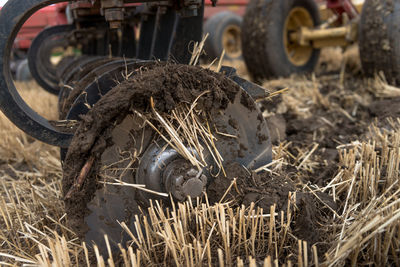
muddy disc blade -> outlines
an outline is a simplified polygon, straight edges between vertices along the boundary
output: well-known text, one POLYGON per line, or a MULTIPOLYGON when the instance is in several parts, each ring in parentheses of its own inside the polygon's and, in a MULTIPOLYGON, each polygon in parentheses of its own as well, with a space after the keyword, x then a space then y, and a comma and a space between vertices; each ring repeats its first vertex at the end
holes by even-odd
POLYGON ((228 104, 228 106, 225 110, 221 110, 214 120, 214 130, 218 139, 215 143, 218 150, 225 162, 237 162, 248 169, 255 170, 271 162, 271 144, 269 132, 266 122, 253 100, 244 90, 240 90, 233 102, 228 104))
MULTIPOLYGON (((171 115, 175 108, 183 103, 190 105, 197 99, 196 111, 203 116, 199 121, 213 138, 213 144, 223 160, 222 165, 237 162, 249 169, 255 170, 271 162, 271 145, 267 125, 255 103, 248 93, 226 76, 196 67, 181 65, 153 65, 147 68, 143 68, 130 80, 123 81, 101 97, 95 105, 90 109, 76 132, 64 164, 64 188, 67 193, 82 169, 82 161, 94 161, 92 171, 83 184, 81 191, 75 193, 65 202, 69 217, 73 219, 73 227, 89 244, 95 242, 103 252, 107 252, 103 235, 107 235, 113 249, 118 249, 117 243, 125 244, 130 239, 119 223, 124 221, 132 231, 136 229, 133 225, 135 218, 139 213, 139 206, 146 210, 143 199, 142 190, 120 183, 145 184, 147 189, 154 190, 164 194, 163 200, 169 200, 168 193, 175 192, 167 182, 175 168, 181 168, 183 158, 177 159, 177 153, 162 153, 171 149, 159 134, 161 125, 149 127, 144 118, 157 125, 149 100, 154 98, 155 106, 166 117, 171 115), (153 169, 160 168, 160 170, 149 175, 143 168, 153 169), (155 146, 159 147, 159 152, 155 153, 155 146), (157 157, 162 154, 163 160, 157 157), (146 183, 149 178, 152 183, 146 183), (151 127, 158 127, 157 131, 151 127), (154 181, 159 183, 154 186, 154 181)), ((208 162, 212 157, 207 157, 207 178, 202 180, 210 182, 212 178, 218 171, 215 162, 208 162)), ((189 172, 184 171, 195 185, 200 184, 189 175, 191 166, 189 172)), ((146 195, 148 199, 160 199, 159 195, 146 195)), ((198 192, 197 188, 184 192, 198 192)), ((204 146, 211 155, 210 146, 204 146)), ((172 177, 178 181, 181 177, 172 177)))
POLYGON ((140 214, 140 210, 135 197, 135 188, 117 184, 122 182, 125 183, 134 184, 134 168, 137 157, 141 155, 143 150, 149 145, 152 138, 152 132, 147 127, 143 127, 143 121, 137 117, 131 116, 127 116, 124 120, 113 129, 111 135, 111 141, 113 144, 106 149, 101 156, 100 162, 101 166, 98 174, 101 180, 111 184, 106 184, 100 189, 96 190, 94 197, 87 206, 91 213, 84 219, 89 228, 84 239, 89 243, 95 242, 101 248, 105 247, 104 235, 107 235, 111 246, 116 249, 118 244, 125 244, 128 240, 129 236, 122 229, 119 222, 125 222, 130 229, 134 229, 134 225, 135 215, 140 214))

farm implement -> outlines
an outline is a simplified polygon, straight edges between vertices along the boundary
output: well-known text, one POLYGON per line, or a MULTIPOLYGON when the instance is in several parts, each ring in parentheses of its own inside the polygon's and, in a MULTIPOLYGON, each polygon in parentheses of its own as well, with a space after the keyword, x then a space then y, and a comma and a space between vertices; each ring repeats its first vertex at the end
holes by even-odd
MULTIPOLYGON (((218 72, 196 66, 200 56, 204 10, 204 2, 200 0, 143 1, 129 0, 72 0, 69 5, 72 23, 45 28, 34 40, 28 52, 28 63, 32 76, 43 89, 58 96, 59 120, 50 121, 39 115, 24 102, 14 85, 10 68, 12 50, 15 39, 24 22, 34 13, 43 7, 64 1, 36 0, 9 0, 0 13, 0 108, 13 123, 33 138, 61 148, 64 200, 70 226, 86 244, 96 243, 106 253, 106 239, 114 250, 125 243, 140 230, 135 224, 136 218, 157 200, 166 206, 203 196, 216 176, 225 175, 228 164, 236 163, 251 171, 261 169, 271 163, 272 153, 269 128, 254 100, 269 96, 263 88, 238 76, 233 68, 218 66, 218 72), (129 235, 122 223, 130 229, 129 235)), ((329 45, 342 45, 359 40, 363 65, 364 69, 372 74, 382 70, 388 80, 395 83, 399 81, 399 17, 400 1, 366 1, 361 16, 353 5, 331 8, 337 14, 320 25, 319 10, 315 2, 308 0, 287 0, 283 1, 253 0, 249 3, 242 33, 244 58, 254 79, 311 71, 317 61, 320 48, 329 45)), ((345 4, 349 1, 336 1, 345 4)))
POLYGON ((14 85, 9 67, 12 45, 19 30, 28 17, 41 8, 61 1, 28 0, 22 5, 20 0, 9 0, 0 13, 0 55, 0 108, 14 124, 31 136, 46 143, 60 147, 64 173, 63 184, 66 211, 72 229, 89 244, 95 242, 105 250, 104 239, 105 234, 114 250, 129 239, 119 223, 123 222, 132 227, 136 216, 150 205, 150 198, 168 203, 201 197, 214 177, 225 172, 226 163, 236 162, 250 170, 259 168, 271 162, 271 145, 267 125, 253 99, 268 96, 264 89, 237 76, 232 68, 222 67, 218 73, 194 65, 200 54, 192 53, 195 42, 201 42, 204 3, 198 0, 168 1, 144 1, 103 0, 95 1, 74 1, 69 4, 74 24, 52 26, 42 31, 33 41, 28 54, 29 67, 34 78, 46 91, 59 96, 59 121, 49 121, 36 113, 23 101, 14 85), (61 56, 54 60, 55 51, 61 56))

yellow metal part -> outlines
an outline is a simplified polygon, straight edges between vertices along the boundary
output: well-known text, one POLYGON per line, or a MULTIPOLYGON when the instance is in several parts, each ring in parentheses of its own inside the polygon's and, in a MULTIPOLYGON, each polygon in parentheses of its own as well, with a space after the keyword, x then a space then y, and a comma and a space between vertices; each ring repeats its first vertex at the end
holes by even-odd
POLYGON ((225 54, 231 58, 237 58, 241 56, 241 30, 239 26, 233 25, 228 25, 230 26, 226 27, 223 33, 222 37, 222 41, 223 47, 225 50, 225 54))
POLYGON ((305 8, 301 7, 294 7, 290 12, 286 19, 284 27, 283 39, 285 48, 286 55, 291 63, 296 66, 303 66, 308 62, 312 55, 313 47, 309 45, 303 45, 299 43, 296 39, 291 38, 292 34, 296 33, 300 30, 304 28, 314 28, 314 23, 310 13, 305 8))
POLYGON ((360 13, 361 15, 363 4, 364 3, 357 3, 359 4, 354 4, 354 5, 356 8, 359 14, 360 13))
POLYGON ((324 22, 328 20, 328 19, 334 15, 334 14, 330 9, 326 8, 326 4, 322 5, 320 5, 320 17, 322 22, 324 22))
POLYGON ((308 47, 319 48, 330 46, 345 46, 357 40, 357 22, 353 22, 341 27, 328 28, 324 29, 313 29, 306 27, 302 27, 296 32, 290 34, 290 40, 302 46, 308 47))
MULTIPOLYGON (((349 22, 345 26, 326 28, 323 27, 315 29, 311 15, 305 8, 297 7, 292 9, 286 19, 284 29, 284 43, 286 53, 290 62, 296 66, 301 66, 307 63, 310 58, 311 58, 313 49, 317 49, 325 47, 336 46, 346 46, 356 41, 357 37, 358 21, 349 22)), ((325 5, 320 5, 320 14, 322 18, 322 21, 327 21, 334 16, 335 16, 330 9, 326 9, 325 5)), ((355 5, 356 9, 361 13, 362 5, 360 3, 355 5)))

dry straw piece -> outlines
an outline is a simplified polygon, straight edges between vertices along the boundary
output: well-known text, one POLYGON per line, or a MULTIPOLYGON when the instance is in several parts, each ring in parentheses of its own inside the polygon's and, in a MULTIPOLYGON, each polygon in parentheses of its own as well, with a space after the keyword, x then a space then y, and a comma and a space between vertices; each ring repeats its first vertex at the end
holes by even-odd
POLYGON ((372 93, 379 97, 400 97, 400 88, 390 85, 388 83, 383 73, 381 71, 380 73, 375 75, 375 79, 370 80, 370 84, 372 85, 367 88, 372 92, 372 93))
POLYGON ((145 123, 152 127, 165 142, 173 148, 185 159, 200 170, 209 164, 206 160, 206 153, 210 153, 216 166, 224 173, 225 173, 222 163, 223 159, 215 145, 217 139, 211 130, 207 118, 208 116, 205 111, 197 110, 196 107, 200 98, 211 91, 205 91, 196 98, 192 104, 182 103, 175 108, 168 114, 160 114, 154 107, 154 101, 151 97, 150 101, 152 109, 152 114, 146 116, 134 110, 135 114, 144 119, 145 123), (158 127, 152 122, 157 122, 160 127, 158 127))
POLYGON ((369 142, 359 144, 350 148, 341 149, 340 158, 343 170, 337 178, 334 184, 330 185, 336 193, 336 198, 344 200, 342 210, 342 221, 337 224, 335 228, 339 236, 334 245, 327 253, 327 263, 331 266, 349 261, 353 264, 375 262, 384 265, 400 264, 400 237, 399 233, 400 223, 400 119, 391 123, 393 127, 390 131, 371 126, 370 130, 372 138, 369 142))

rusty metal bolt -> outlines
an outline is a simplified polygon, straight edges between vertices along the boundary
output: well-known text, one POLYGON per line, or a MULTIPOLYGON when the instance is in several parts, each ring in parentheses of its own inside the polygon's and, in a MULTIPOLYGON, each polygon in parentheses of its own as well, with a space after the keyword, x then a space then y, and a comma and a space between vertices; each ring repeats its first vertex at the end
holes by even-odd
POLYGON ((108 21, 111 29, 116 29, 121 28, 122 22, 124 18, 124 12, 123 8, 109 8, 104 11, 104 15, 107 22, 108 21))

